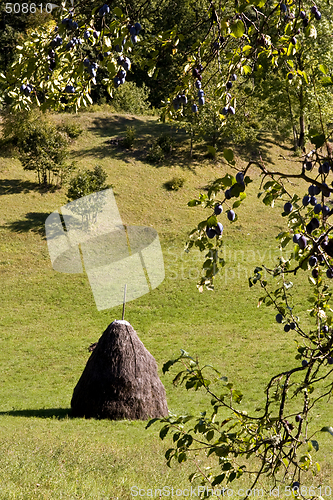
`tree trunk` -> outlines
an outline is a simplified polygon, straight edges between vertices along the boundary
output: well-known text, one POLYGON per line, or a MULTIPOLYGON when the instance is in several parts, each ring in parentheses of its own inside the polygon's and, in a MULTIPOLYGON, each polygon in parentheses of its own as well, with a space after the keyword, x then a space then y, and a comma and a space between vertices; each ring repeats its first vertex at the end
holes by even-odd
POLYGON ((288 99, 289 105, 289 109, 291 120, 293 130, 294 148, 296 150, 298 146, 298 135, 296 126, 294 120, 294 114, 293 116, 291 101, 289 91, 287 90, 288 99))
POLYGON ((191 131, 190 149, 190 158, 192 158, 193 150, 193 128, 191 131))
POLYGON ((300 132, 298 144, 300 148, 304 151, 305 151, 305 121, 304 112, 301 108, 300 123, 300 132))
MULTIPOLYGON (((299 148, 301 148, 304 152, 305 150, 305 117, 304 110, 305 106, 304 99, 304 95, 303 86, 301 85, 299 96, 299 100, 300 116, 299 120, 300 126, 300 130, 298 144, 299 148)), ((298 68, 302 71, 304 70, 301 57, 301 53, 298 56, 298 68)))

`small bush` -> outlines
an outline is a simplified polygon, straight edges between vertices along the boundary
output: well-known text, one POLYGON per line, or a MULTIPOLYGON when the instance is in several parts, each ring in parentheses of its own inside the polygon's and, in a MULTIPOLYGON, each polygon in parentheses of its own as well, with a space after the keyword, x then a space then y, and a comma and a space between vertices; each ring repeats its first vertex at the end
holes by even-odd
POLYGON ((164 182, 164 186, 167 190, 172 191, 177 191, 182 187, 183 187, 185 180, 183 177, 178 177, 176 175, 173 179, 165 183, 164 182))
POLYGON ((134 82, 126 82, 122 85, 121 85, 115 90, 113 99, 112 104, 117 112, 124 112, 132 114, 151 114, 150 105, 148 98, 149 96, 149 89, 144 83, 142 87, 137 87, 134 82))
POLYGON ((86 169, 78 172, 76 176, 71 179, 69 183, 69 188, 67 192, 68 201, 72 202, 69 209, 74 213, 81 215, 82 225, 88 225, 92 222, 96 222, 98 212, 101 212, 105 203, 103 193, 101 196, 100 192, 113 186, 106 184, 107 174, 100 166, 96 166, 93 170, 86 169), (98 193, 95 197, 92 197, 87 200, 80 200, 80 198, 93 194, 94 193, 98 193))
POLYGON ((133 147, 136 137, 136 130, 134 126, 128 126, 126 129, 126 135, 124 139, 122 139, 121 144, 124 147, 128 149, 130 149, 133 147))
POLYGON ((82 134, 83 130, 83 129, 79 124, 71 123, 67 123, 63 125, 59 128, 65 133, 66 133, 69 138, 74 139, 78 137, 82 134))
POLYGON ((149 163, 157 164, 161 162, 161 161, 165 159, 165 154, 160 146, 155 142, 150 146, 150 147, 148 152, 146 156, 146 161, 151 162, 149 163))
POLYGON ((174 140, 170 135, 166 134, 162 134, 156 141, 157 145, 161 148, 163 152, 167 155, 171 154, 174 144, 174 140))

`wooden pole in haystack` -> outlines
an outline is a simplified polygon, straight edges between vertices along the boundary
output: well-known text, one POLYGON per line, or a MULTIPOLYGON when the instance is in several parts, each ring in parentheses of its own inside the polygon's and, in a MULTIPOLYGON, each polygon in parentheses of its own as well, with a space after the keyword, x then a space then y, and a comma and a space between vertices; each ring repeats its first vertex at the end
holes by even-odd
POLYGON ((124 292, 123 307, 122 316, 122 320, 124 320, 125 311, 126 297, 126 292, 127 284, 125 284, 124 292))

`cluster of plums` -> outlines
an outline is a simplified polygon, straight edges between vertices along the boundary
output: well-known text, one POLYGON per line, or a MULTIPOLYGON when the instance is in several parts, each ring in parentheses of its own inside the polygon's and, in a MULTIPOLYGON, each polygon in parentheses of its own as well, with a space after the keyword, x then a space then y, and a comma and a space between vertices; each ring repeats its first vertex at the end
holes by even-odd
MULTIPOLYGON (((315 19, 319 21, 321 18, 321 14, 317 7, 318 6, 313 5, 311 8, 311 13, 314 15, 315 19)), ((304 19, 308 19, 304 11, 302 11, 303 15, 305 14, 304 19)))
POLYGON ((97 73, 98 64, 95 62, 90 62, 88 58, 85 58, 83 62, 84 66, 86 71, 88 71, 92 78, 95 78, 97 73))
MULTIPOLYGON (((295 330, 296 328, 296 323, 294 322, 289 322, 284 325, 284 330, 285 332, 289 332, 291 330, 295 330)), ((283 322, 284 318, 283 314, 279 313, 278 313, 275 318, 277 322, 277 323, 281 324, 283 322)), ((321 330, 322 334, 327 334, 329 331, 329 327, 326 325, 322 325, 321 330)), ((328 364, 333 364, 333 351, 327 359, 328 364)), ((305 358, 302 361, 302 366, 304 367, 308 366, 308 362, 305 358)), ((296 422, 300 421, 299 415, 297 418, 296 416, 296 422)))
POLYGON ((99 15, 102 17, 109 13, 110 11, 109 5, 105 4, 99 9, 99 15))
POLYGON ((67 86, 66 84, 65 91, 67 93, 75 93, 75 89, 73 85, 68 84, 67 86))
POLYGON ((22 84, 20 88, 21 93, 28 97, 32 91, 33 89, 32 85, 30 84, 22 84))
POLYGON ((245 187, 244 176, 242 172, 238 172, 236 176, 236 184, 234 184, 229 188, 225 191, 225 198, 229 200, 230 199, 238 194, 239 191, 244 191, 245 187))
MULTIPOLYGON (((313 211, 315 215, 321 215, 325 218, 331 215, 332 213, 331 209, 324 203, 318 203, 316 196, 322 193, 323 196, 328 197, 330 196, 330 190, 327 184, 323 182, 319 185, 310 185, 308 189, 308 193, 303 197, 302 202, 303 206, 306 207, 310 205, 313 206, 313 211)), ((303 251, 308 246, 308 240, 304 234, 297 234, 299 233, 293 235, 293 242, 299 245, 299 246, 303 251)), ((305 229, 307 234, 311 235, 312 232, 320 227, 320 222, 317 217, 313 217, 307 225, 305 229)), ((319 166, 319 173, 325 175, 329 174, 330 168, 330 164, 326 161, 319 166)), ((286 202, 284 206, 284 214, 290 214, 294 208, 291 202, 286 202)), ((312 162, 306 160, 305 165, 306 170, 311 170, 313 167, 312 162)), ((328 276, 333 278, 333 272, 331 276, 330 268, 328 271, 328 276)), ((325 242, 321 244, 324 249, 325 242)))
MULTIPOLYGON (((306 14, 306 12, 302 10, 299 14, 300 18, 303 22, 303 26, 306 27, 309 25, 309 18, 306 14)), ((318 6, 313 5, 311 9, 311 13, 314 15, 315 19, 319 21, 321 18, 321 14, 317 7, 318 6)), ((281 12, 285 14, 287 11, 287 5, 284 3, 280 3, 280 8, 281 12)), ((290 17, 286 16, 286 20, 290 19, 288 18, 290 17)))
POLYGON ((53 40, 52 40, 50 44, 52 49, 54 49, 62 45, 63 41, 63 40, 59 34, 57 34, 53 40))
MULTIPOLYGON (((245 189, 244 176, 242 172, 238 172, 236 176, 236 182, 232 187, 225 191, 225 198, 230 199, 233 195, 229 196, 232 191, 233 186, 236 186, 239 191, 239 189, 243 190, 245 189)), ((217 223, 217 226, 211 227, 207 226, 206 231, 207 237, 212 238, 222 235, 223 231, 223 226, 221 223, 217 223)), ((223 207, 221 203, 217 203, 214 208, 214 215, 220 215, 223 211, 223 207)), ((229 221, 233 222, 236 217, 235 211, 231 209, 227 211, 227 217, 229 221)))
POLYGON ((131 38, 133 44, 137 43, 137 36, 140 32, 142 28, 140 23, 138 22, 133 25, 129 25, 128 28, 131 38))
POLYGON ((180 107, 182 105, 186 105, 188 101, 187 102, 187 98, 185 94, 178 94, 173 100, 173 106, 175 111, 177 111, 180 107))
POLYGON ((71 18, 66 18, 62 19, 62 24, 66 26, 68 28, 74 31, 74 30, 78 29, 78 23, 71 18))
POLYGON ((55 58, 56 54, 54 50, 52 49, 51 48, 49 52, 47 57, 49 64, 49 71, 51 72, 55 69, 56 65, 56 61, 55 58))
POLYGON ((115 88, 116 88, 120 87, 118 86, 125 83, 126 75, 129 70, 131 66, 131 62, 129 58, 127 57, 119 56, 117 61, 120 66, 124 69, 118 71, 118 72, 114 78, 114 82, 115 88))
MULTIPOLYGON (((115 76, 113 81, 116 88, 121 84, 125 83, 126 75, 131 66, 131 60, 127 57, 119 56, 117 62, 122 67, 115 76)), ((58 33, 51 42, 51 48, 48 54, 49 67, 49 71, 53 71, 56 66, 56 53, 54 49, 62 45, 63 40, 58 33)), ((83 62, 85 70, 89 73, 92 78, 96 78, 98 65, 96 62, 91 61, 86 57, 83 62)), ((142 29, 141 24, 137 22, 133 25, 129 25, 128 28, 133 43, 137 42, 137 36, 142 29)), ((69 30, 74 31, 78 29, 78 23, 69 17, 62 20, 62 24, 69 30)), ((83 40, 74 36, 73 35, 66 45, 66 49, 70 50, 77 45, 83 45, 83 40)), ((97 41, 100 36, 100 32, 96 30, 90 30, 86 29, 83 36, 85 40, 89 40, 92 35, 97 41)), ((99 10, 99 15, 102 17, 109 13, 111 8, 105 3, 99 10)), ((21 92, 28 96, 32 90, 32 85, 21 85, 21 92)), ((103 61, 105 57, 110 56, 111 52, 108 51, 97 55, 98 61, 103 61)), ((75 93, 75 89, 73 85, 67 84, 65 88, 65 93, 75 93)), ((123 39, 122 46, 116 45, 115 50, 122 53, 122 48, 126 42, 126 38, 123 39)), ((57 31, 58 27, 54 29, 57 31)))
POLYGON ((71 41, 70 39, 66 45, 66 48, 67 50, 71 50, 73 48, 77 45, 82 45, 83 41, 81 38, 73 37, 72 36, 71 41))
MULTIPOLYGON (((201 106, 205 104, 205 100, 204 93, 201 82, 202 80, 202 76, 201 74, 204 68, 200 63, 197 68, 193 68, 192 73, 192 74, 196 79, 194 84, 198 91, 197 94, 198 102, 199 106, 201 106)), ((198 111, 198 106, 195 102, 191 107, 192 112, 197 113, 198 111)))

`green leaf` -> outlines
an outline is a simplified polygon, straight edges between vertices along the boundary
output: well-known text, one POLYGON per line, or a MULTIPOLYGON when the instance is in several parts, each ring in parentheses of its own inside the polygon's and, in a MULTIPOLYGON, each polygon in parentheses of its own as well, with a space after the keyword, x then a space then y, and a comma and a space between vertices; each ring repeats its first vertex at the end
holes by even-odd
POLYGON ((155 418, 151 420, 147 423, 147 424, 145 428, 146 429, 148 429, 151 425, 155 423, 155 422, 160 420, 159 418, 155 418))
POLYGON ((225 150, 224 148, 223 154, 224 158, 229 162, 232 162, 234 158, 233 150, 231 149, 226 148, 225 150))
POLYGON ((323 428, 319 430, 322 432, 329 432, 333 437, 333 427, 329 426, 325 426, 327 427, 323 427, 323 428))
POLYGON ((212 227, 217 226, 217 217, 214 215, 210 217, 207 220, 207 225, 208 227, 212 227))
POLYGON ((216 158, 217 151, 216 148, 210 145, 207 145, 207 150, 209 154, 212 158, 216 158))
POLYGON ((180 436, 180 432, 175 432, 173 435, 173 442, 179 441, 178 440, 180 436))
POLYGON ((151 67, 147 73, 149 77, 153 77, 156 67, 157 66, 153 66, 152 69, 151 67))
POLYGON ((195 199, 190 201, 189 201, 187 205, 190 207, 193 207, 201 204, 201 202, 199 200, 195 199))
POLYGON ((232 472, 229 476, 228 478, 228 482, 232 482, 236 477, 236 472, 232 472))
POLYGON ((123 14, 122 13, 121 9, 119 7, 115 7, 113 11, 114 15, 118 17, 122 17, 123 14))
POLYGON ((318 148, 322 147, 325 142, 325 135, 323 134, 317 134, 319 135, 315 135, 311 137, 310 138, 312 143, 318 148))
POLYGON ((169 372, 170 367, 174 365, 177 361, 178 363, 179 358, 175 360, 170 360, 165 363, 164 364, 162 368, 162 371, 164 375, 168 370, 169 372))
POLYGON ((242 74, 246 76, 247 74, 251 74, 252 73, 252 69, 251 67, 247 65, 243 65, 241 69, 242 74))
POLYGON ((243 36, 245 32, 245 28, 244 24, 241 20, 237 20, 236 22, 231 25, 231 30, 234 36, 234 37, 239 38, 243 36))
POLYGON ((319 450, 319 445, 318 441, 314 440, 311 440, 311 443, 314 449, 317 451, 319 450))
POLYGON ((319 70, 325 75, 327 75, 329 71, 329 68, 324 64, 320 64, 319 66, 319 70))
POLYGON ((213 481, 212 484, 212 486, 215 486, 219 484, 224 480, 225 476, 225 474, 221 474, 221 475, 216 476, 213 481))
POLYGON ((331 77, 326 76, 321 79, 321 82, 324 88, 325 87, 332 86, 333 82, 331 77))
POLYGON ((173 380, 173 385, 175 385, 175 387, 178 383, 180 379, 183 374, 183 373, 187 373, 184 371, 180 371, 182 372, 179 372, 173 380))
POLYGON ((167 434, 170 428, 170 427, 171 426, 167 425, 163 427, 160 431, 159 435, 162 440, 164 439, 164 438, 167 434))
POLYGON ((206 438, 209 442, 214 436, 214 430, 209 430, 211 431, 208 431, 206 435, 206 438))
POLYGON ((242 401, 243 395, 241 391, 237 390, 233 390, 232 396, 234 401, 238 403, 240 403, 242 401))
POLYGON ((189 415, 187 416, 182 419, 182 423, 186 423, 195 417, 191 416, 193 415, 189 415))
POLYGON ((184 462, 187 460, 187 456, 186 453, 182 452, 184 453, 180 453, 178 457, 178 461, 179 463, 184 462))
POLYGON ((250 51, 251 53, 252 48, 253 47, 249 45, 245 45, 242 50, 243 52, 243 54, 244 52, 246 56, 249 55, 250 51))

